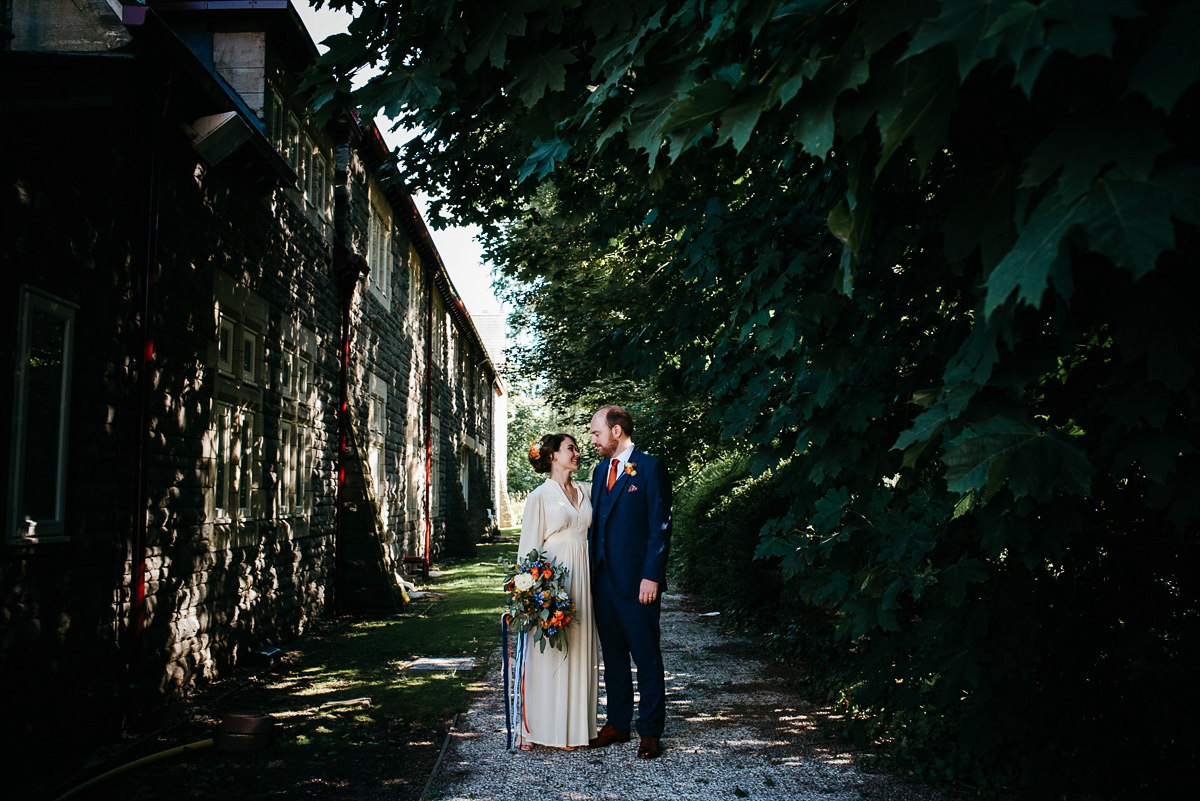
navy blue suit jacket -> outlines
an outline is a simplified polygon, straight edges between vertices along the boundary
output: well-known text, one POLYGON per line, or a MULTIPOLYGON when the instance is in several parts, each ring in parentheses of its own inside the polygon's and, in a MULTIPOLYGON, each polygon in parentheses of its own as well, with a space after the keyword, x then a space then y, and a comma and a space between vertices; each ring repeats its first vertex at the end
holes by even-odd
POLYGON ((593 570, 595 570, 600 551, 598 538, 604 537, 604 560, 617 591, 625 597, 636 597, 642 578, 658 582, 660 594, 665 587, 667 563, 672 529, 672 497, 669 475, 664 465, 655 457, 642 452, 635 447, 629 460, 630 467, 619 473, 611 491, 605 489, 610 460, 603 461, 594 469, 592 493, 593 517, 588 537, 593 570))

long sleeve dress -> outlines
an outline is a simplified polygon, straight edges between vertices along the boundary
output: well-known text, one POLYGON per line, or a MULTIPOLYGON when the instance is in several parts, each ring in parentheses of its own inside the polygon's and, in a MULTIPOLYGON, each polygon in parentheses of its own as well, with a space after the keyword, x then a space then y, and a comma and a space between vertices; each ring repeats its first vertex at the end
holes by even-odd
POLYGON ((568 645, 565 652, 549 646, 543 651, 531 642, 525 668, 524 689, 524 722, 518 725, 518 732, 529 742, 556 747, 584 746, 597 735, 599 650, 592 605, 588 543, 588 530, 591 519, 590 487, 575 482, 579 502, 577 506, 570 502, 561 486, 551 479, 530 493, 526 503, 518 554, 521 559, 533 549, 542 549, 568 569, 568 591, 576 607, 576 615, 568 630, 568 645))

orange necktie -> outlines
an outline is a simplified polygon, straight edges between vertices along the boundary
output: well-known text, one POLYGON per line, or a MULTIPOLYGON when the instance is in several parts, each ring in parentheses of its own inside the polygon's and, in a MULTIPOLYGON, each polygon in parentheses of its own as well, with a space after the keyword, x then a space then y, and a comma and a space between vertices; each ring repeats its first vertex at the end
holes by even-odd
POLYGON ((617 468, 619 460, 615 458, 611 460, 611 464, 607 480, 607 490, 611 490, 611 489, 615 482, 617 477, 617 468))

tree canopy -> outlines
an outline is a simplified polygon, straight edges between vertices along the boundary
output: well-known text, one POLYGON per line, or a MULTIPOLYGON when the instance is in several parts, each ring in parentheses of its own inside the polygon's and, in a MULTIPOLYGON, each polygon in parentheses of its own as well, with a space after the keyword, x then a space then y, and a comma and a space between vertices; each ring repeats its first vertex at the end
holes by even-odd
POLYGON ((525 321, 540 337, 525 363, 549 381, 563 403, 620 399, 645 412, 647 435, 683 472, 722 448, 744 450, 773 475, 787 510, 765 524, 756 556, 775 562, 810 603, 828 609, 860 660, 859 704, 878 710, 919 710, 959 743, 959 759, 1011 791, 1045 795, 1135 793, 1182 773, 1129 776, 1131 752, 1157 765, 1196 768, 1187 703, 1164 712, 1160 697, 1189 698, 1198 642, 1196 581, 1200 319, 1186 285, 1197 262, 1200 218, 1200 3, 1157 0, 798 0, 556 1, 330 0, 357 13, 349 33, 333 37, 311 80, 319 114, 344 103, 350 73, 370 63, 383 69, 349 100, 424 132, 398 154, 405 182, 436 197, 434 214, 483 226, 525 321))

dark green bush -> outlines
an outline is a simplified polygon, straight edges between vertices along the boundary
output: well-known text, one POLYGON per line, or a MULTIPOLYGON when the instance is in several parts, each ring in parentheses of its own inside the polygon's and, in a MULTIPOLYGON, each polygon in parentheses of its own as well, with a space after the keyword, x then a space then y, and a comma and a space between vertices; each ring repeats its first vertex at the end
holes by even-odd
POLYGON ((849 672, 846 668, 847 648, 834 644, 832 618, 828 611, 814 606, 801 598, 797 584, 785 581, 776 559, 754 558, 762 527, 785 511, 777 472, 752 477, 747 457, 736 455, 717 460, 680 484, 676 491, 672 573, 687 591, 721 610, 736 627, 761 638, 774 655, 785 663, 806 668, 798 686, 807 692, 824 694, 834 689, 849 672))

